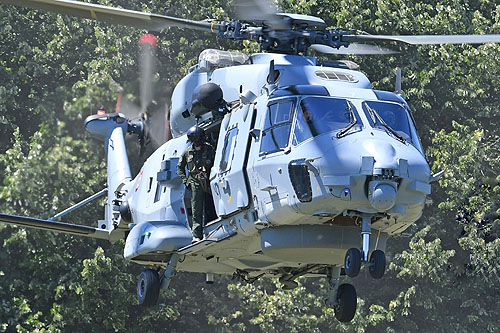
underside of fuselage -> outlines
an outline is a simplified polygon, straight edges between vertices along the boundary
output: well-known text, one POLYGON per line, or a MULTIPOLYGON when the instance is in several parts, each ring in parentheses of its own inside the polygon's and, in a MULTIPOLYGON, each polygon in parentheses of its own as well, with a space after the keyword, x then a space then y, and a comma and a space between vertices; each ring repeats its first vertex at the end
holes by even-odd
MULTIPOLYGON (((282 276, 294 272, 303 275, 324 275, 326 265, 342 267, 347 249, 359 246, 360 242, 359 226, 353 225, 337 225, 333 223, 316 225, 293 225, 262 229, 259 233, 249 237, 240 235, 234 230, 227 232, 222 230, 230 225, 225 221, 217 221, 207 226, 208 234, 202 241, 185 246, 177 251, 179 255, 178 271, 232 275, 236 273, 250 278, 261 275, 282 276)), ((157 251, 133 257, 132 261, 141 264, 151 264, 166 266, 170 259, 171 253, 159 253, 157 251)), ((388 234, 380 233, 370 241, 370 250, 384 250, 388 234)))

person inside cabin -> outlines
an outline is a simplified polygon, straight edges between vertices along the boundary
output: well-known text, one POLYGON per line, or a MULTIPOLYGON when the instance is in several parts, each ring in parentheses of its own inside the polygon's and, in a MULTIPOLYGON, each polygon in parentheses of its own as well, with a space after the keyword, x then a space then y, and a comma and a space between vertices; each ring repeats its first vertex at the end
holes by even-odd
POLYGON ((310 131, 312 136, 316 136, 318 135, 318 131, 317 131, 315 122, 314 121, 312 113, 308 109, 304 108, 303 109, 303 114, 304 120, 305 120, 310 131))
POLYGON ((396 117, 393 111, 391 110, 386 110, 382 115, 382 117, 385 123, 392 128, 396 130, 398 129, 397 126, 396 117))
POLYGON ((200 241, 203 237, 203 219, 209 217, 209 214, 213 215, 214 210, 213 203, 209 182, 210 170, 213 165, 215 156, 215 152, 212 146, 205 141, 205 132, 200 126, 193 126, 187 131, 188 140, 193 144, 184 151, 179 160, 177 167, 178 173, 186 187, 191 189, 192 225, 193 243, 200 241))
POLYGON ((294 145, 300 143, 318 134, 313 123, 312 115, 307 109, 302 109, 302 112, 299 111, 297 114, 297 122, 295 127, 294 138, 294 145))

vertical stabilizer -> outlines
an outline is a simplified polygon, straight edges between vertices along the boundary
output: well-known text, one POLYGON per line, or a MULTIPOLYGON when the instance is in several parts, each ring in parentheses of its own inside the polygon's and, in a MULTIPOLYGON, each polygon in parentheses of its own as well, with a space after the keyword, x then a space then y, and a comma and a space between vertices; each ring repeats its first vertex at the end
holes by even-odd
POLYGON ((99 224, 100 229, 114 230, 119 221, 119 213, 118 209, 114 209, 118 202, 117 191, 121 184, 130 182, 132 178, 126 150, 124 138, 128 128, 128 121, 121 113, 113 113, 107 114, 89 116, 85 121, 85 126, 87 130, 92 136, 105 142, 105 149, 107 156, 107 174, 108 200, 105 215, 105 220, 101 220, 99 224))

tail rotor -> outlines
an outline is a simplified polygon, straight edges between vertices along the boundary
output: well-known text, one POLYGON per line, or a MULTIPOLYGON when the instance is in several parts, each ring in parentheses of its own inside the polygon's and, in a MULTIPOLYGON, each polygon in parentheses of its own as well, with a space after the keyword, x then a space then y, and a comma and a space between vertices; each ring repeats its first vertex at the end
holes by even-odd
POLYGON ((143 155, 148 145, 156 149, 171 138, 168 107, 167 103, 158 103, 154 96, 154 80, 157 72, 156 68, 157 60, 156 56, 157 40, 155 36, 149 33, 143 35, 139 41, 139 72, 140 106, 134 103, 121 93, 117 101, 116 111, 125 115, 129 121, 129 132, 137 135, 140 148, 140 155, 143 155))

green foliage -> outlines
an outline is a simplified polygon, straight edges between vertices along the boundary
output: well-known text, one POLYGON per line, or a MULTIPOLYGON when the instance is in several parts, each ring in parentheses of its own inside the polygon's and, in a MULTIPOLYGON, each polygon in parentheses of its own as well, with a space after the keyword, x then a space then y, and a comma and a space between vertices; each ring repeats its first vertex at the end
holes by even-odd
MULTIPOLYGON (((141 268, 125 261, 121 255, 123 245, 0 225, 0 331, 156 331, 279 332, 354 332, 373 331, 398 332, 419 331, 495 332, 500 324, 497 313, 500 269, 500 189, 499 122, 500 70, 499 45, 406 46, 388 43, 387 47, 402 51, 393 56, 352 57, 378 89, 393 90, 395 67, 403 68, 403 89, 415 117, 434 172, 447 169, 433 190, 433 199, 438 205, 428 207, 420 221, 409 230, 416 232, 410 240, 390 240, 387 251, 392 260, 386 276, 377 282, 362 274, 352 282, 358 289, 358 311, 352 323, 342 324, 335 319, 333 310, 324 305, 327 289, 325 280, 301 280, 298 289, 284 292, 277 281, 265 280, 254 285, 231 284, 228 278, 207 289, 199 275, 181 273, 155 309, 147 310, 138 307, 135 300, 135 283, 141 268)), ((103 188, 105 180, 102 146, 86 139, 81 120, 101 107, 111 110, 120 91, 132 98, 137 95, 136 43, 143 31, 0 4, 0 183, 0 212, 47 218, 103 188)), ((382 34, 435 34, 500 33, 500 6, 494 1, 430 1, 284 0, 279 2, 282 10, 323 17, 330 27, 340 26, 382 34)), ((234 43, 220 40, 211 34, 183 29, 166 29, 159 34, 158 96, 165 101, 178 80, 196 63, 199 52, 205 47, 257 51, 256 43, 234 43)), ((198 0, 138 1, 102 0, 93 2, 199 20, 210 17, 224 19, 235 17, 229 2, 198 0)), ((97 202, 65 217, 66 222, 89 225, 102 216, 102 202, 97 202)))
POLYGON ((405 279, 429 279, 433 282, 440 282, 443 273, 443 269, 450 259, 454 254, 454 250, 443 250, 441 246, 441 242, 439 238, 427 243, 424 239, 430 229, 429 225, 415 234, 409 244, 409 250, 405 250, 395 256, 394 260, 391 264, 390 269, 398 271, 397 277, 405 279))

